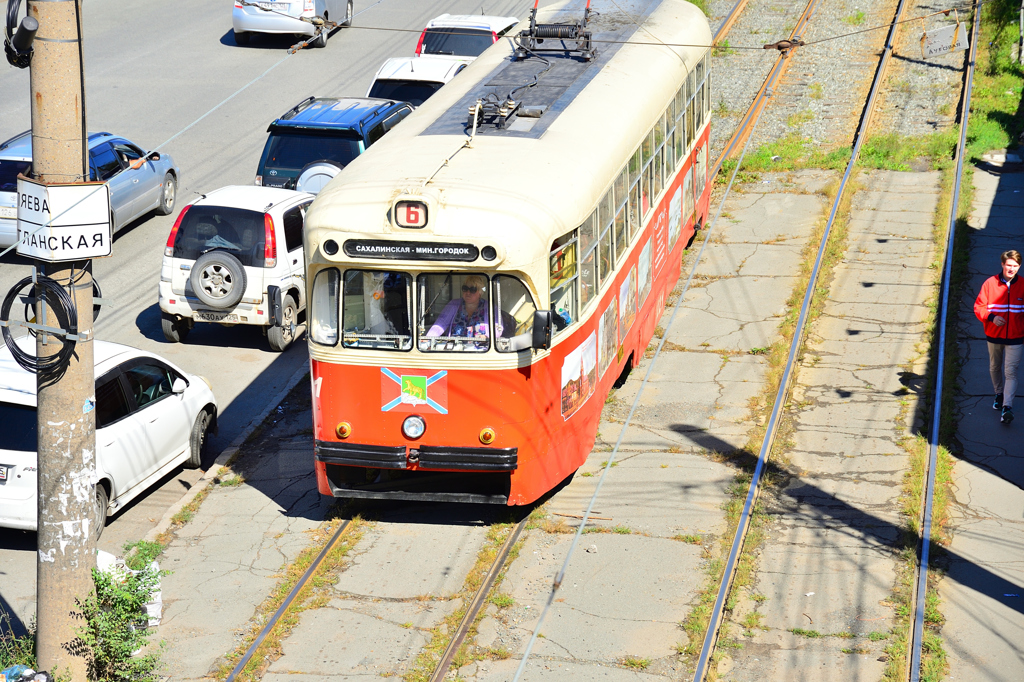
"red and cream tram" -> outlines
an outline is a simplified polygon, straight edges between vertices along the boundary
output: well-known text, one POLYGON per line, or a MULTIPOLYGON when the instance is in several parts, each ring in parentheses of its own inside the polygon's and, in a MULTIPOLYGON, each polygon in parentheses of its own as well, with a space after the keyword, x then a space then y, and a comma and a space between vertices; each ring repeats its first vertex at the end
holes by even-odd
POLYGON ((541 11, 547 24, 533 19, 518 40, 497 43, 334 179, 318 196, 307 215, 305 235, 316 474, 322 494, 345 497, 467 501, 520 505, 534 501, 576 471, 592 449, 605 397, 626 366, 639 362, 679 276, 682 252, 708 212, 709 51, 711 36, 707 19, 695 6, 681 0, 595 0, 594 11, 541 11))

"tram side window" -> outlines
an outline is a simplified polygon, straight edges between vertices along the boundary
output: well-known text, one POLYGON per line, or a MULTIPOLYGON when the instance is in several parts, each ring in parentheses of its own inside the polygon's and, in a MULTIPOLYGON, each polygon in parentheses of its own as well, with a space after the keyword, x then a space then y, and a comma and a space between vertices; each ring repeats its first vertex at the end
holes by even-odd
POLYGON ((561 332, 577 320, 576 282, 578 277, 577 260, 577 243, 576 232, 574 231, 555 240, 552 245, 549 258, 550 268, 550 293, 551 309, 554 313, 555 334, 561 332))
POLYGON ((687 80, 687 95, 686 118, 687 138, 691 145, 694 141, 695 135, 695 126, 694 103, 695 87, 694 72, 689 72, 687 80))
POLYGON ((596 254, 598 244, 597 233, 598 221, 596 209, 579 228, 578 247, 581 254, 580 263, 580 309, 584 310, 590 302, 596 299, 598 289, 597 266, 596 254))
POLYGON ((498 275, 493 278, 494 304, 493 314, 496 328, 496 347, 499 352, 514 352, 532 348, 533 317, 536 310, 534 300, 527 287, 516 276, 498 275))
POLYGON ((331 268, 319 271, 314 279, 309 309, 309 335, 313 342, 323 345, 333 346, 337 344, 338 336, 339 296, 338 298, 340 274, 337 269, 331 268))
POLYGON ((675 124, 677 133, 676 136, 676 149, 677 163, 681 163, 684 157, 684 153, 687 147, 687 140, 685 126, 685 118, 686 104, 685 91, 686 85, 685 80, 676 94, 676 117, 675 124))
POLYGON ((633 233, 638 233, 642 225, 642 215, 640 211, 640 196, 639 192, 640 186, 639 180, 642 167, 641 163, 642 159, 642 153, 639 147, 634 153, 628 165, 629 175, 629 216, 630 228, 633 233))
POLYGON ((410 326, 410 294, 411 280, 408 274, 390 271, 347 270, 344 274, 342 311, 343 320, 342 343, 345 348, 364 348, 384 350, 410 350, 412 346, 412 336, 410 326))
MULTIPOLYGON (((450 272, 419 275, 417 282, 418 300, 417 328, 419 350, 426 352, 485 352, 489 349, 492 329, 487 276, 476 272, 450 272)), ((512 335, 515 324, 503 323, 502 334, 512 335)))

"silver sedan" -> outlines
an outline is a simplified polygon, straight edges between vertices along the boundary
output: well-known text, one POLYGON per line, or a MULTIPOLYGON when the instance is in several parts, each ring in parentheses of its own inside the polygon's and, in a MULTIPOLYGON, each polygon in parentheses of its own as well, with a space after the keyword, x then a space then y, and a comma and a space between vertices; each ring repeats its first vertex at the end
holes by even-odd
MULTIPOLYGON (((135 219, 154 210, 163 215, 170 215, 174 209, 180 172, 169 154, 146 151, 126 139, 105 132, 89 134, 90 166, 90 180, 107 182, 110 189, 112 228, 115 232, 135 219)), ((26 131, 0 145, 0 250, 13 245, 17 237, 17 175, 31 170, 31 131, 26 131)))

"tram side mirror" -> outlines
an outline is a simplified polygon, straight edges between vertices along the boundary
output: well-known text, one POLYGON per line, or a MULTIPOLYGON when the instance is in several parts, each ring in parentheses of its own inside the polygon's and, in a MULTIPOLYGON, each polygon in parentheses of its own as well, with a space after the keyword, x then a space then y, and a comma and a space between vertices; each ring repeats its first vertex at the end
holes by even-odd
POLYGON ((553 312, 548 310, 538 310, 534 312, 532 335, 532 347, 535 349, 549 349, 551 344, 553 317, 553 312))

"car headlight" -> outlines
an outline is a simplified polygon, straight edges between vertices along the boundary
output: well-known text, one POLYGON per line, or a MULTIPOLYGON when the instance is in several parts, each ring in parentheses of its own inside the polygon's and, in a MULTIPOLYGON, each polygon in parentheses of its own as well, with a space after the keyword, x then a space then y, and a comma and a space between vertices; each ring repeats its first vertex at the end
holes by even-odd
POLYGON ((402 431, 405 436, 411 439, 419 439, 425 432, 425 420, 416 414, 405 419, 402 425, 402 431))

